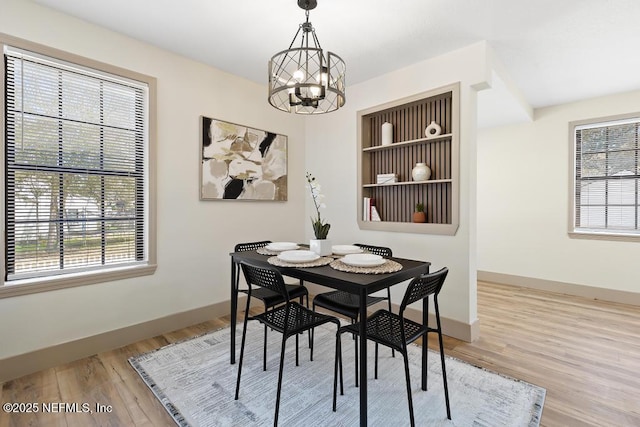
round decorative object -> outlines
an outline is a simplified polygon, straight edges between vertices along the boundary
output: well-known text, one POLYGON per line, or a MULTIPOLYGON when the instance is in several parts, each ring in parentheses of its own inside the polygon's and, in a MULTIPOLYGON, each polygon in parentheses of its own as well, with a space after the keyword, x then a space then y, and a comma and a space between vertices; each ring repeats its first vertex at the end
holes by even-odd
POLYGON ((440 135, 442 131, 441 127, 434 121, 433 121, 426 127, 425 131, 425 134, 426 138, 430 138, 435 137, 440 135))
POLYGON ((336 255, 341 255, 354 254, 361 253, 363 252, 362 248, 359 247, 354 245, 333 245, 332 248, 332 253, 336 255))
POLYGON ((431 174, 431 169, 424 163, 418 162, 420 163, 416 163, 416 165, 412 170, 412 177, 414 181, 425 181, 429 179, 431 174))
POLYGON ((378 266, 384 264, 386 260, 382 256, 373 254, 348 254, 340 260, 345 264, 353 266, 366 267, 371 267, 378 266))
POLYGON ((272 251, 277 252, 289 250, 294 250, 299 248, 299 247, 296 243, 292 242, 273 242, 266 245, 266 249, 272 251))
POLYGON ((381 144, 384 146, 392 144, 393 140, 393 126, 390 122, 386 122, 382 124, 382 131, 381 135, 382 137, 381 144))
POLYGON ((281 252, 277 257, 281 260, 290 263, 305 263, 309 262, 314 261, 320 258, 320 255, 314 252, 306 250, 291 250, 281 252))
POLYGON ((414 212, 413 215, 413 222, 416 223, 425 223, 426 221, 426 213, 424 212, 414 212))
POLYGON ((327 265, 331 263, 334 259, 331 257, 321 257, 315 260, 307 262, 301 263, 300 262, 296 263, 288 262, 283 260, 277 256, 272 256, 267 259, 267 263, 280 267, 293 267, 300 268, 315 267, 319 267, 327 265))
POLYGON ((399 263, 392 260, 386 259, 382 265, 374 266, 364 266, 366 267, 349 265, 344 263, 343 259, 335 259, 329 264, 331 268, 340 271, 352 273, 369 274, 386 274, 402 270, 402 265, 399 263))

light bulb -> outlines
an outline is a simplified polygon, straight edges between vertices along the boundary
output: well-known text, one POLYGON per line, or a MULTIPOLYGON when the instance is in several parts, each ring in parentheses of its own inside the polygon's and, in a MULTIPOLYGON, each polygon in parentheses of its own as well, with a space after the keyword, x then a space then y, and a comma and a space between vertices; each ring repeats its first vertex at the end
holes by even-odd
POLYGON ((320 74, 320 83, 325 86, 327 85, 328 81, 328 70, 326 67, 322 67, 322 70, 320 74))
POLYGON ((313 96, 314 97, 318 97, 320 93, 320 89, 319 87, 314 85, 315 86, 310 86, 310 91, 313 96))
POLYGON ((304 79, 304 73, 302 70, 298 69, 293 74, 293 79, 294 79, 299 83, 303 81, 304 79))

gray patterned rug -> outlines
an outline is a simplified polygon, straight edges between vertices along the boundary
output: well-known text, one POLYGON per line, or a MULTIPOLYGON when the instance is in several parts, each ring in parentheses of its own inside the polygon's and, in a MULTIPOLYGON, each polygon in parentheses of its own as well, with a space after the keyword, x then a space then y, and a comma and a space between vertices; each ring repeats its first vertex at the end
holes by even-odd
MULTIPOLYGON (((234 400, 237 365, 229 365, 229 327, 131 358, 130 363, 180 426, 264 426, 273 424, 281 334, 269 332, 267 371, 262 371, 262 327, 256 322, 249 322, 239 401, 234 400)), ((411 379, 416 426, 539 426, 546 389, 485 370, 450 357, 446 361, 452 420, 447 420, 438 352, 429 352, 428 392, 420 389, 420 348, 412 345, 409 352, 411 379)), ((281 426, 357 426, 359 418, 359 389, 354 387, 353 339, 343 335, 343 352, 345 396, 338 395, 337 413, 332 412, 332 392, 335 343, 335 326, 331 324, 316 330, 314 361, 310 363, 306 335, 300 339, 300 366, 295 366, 295 338, 288 339, 279 420, 281 426)), ((369 426, 409 425, 409 419, 402 356, 392 358, 389 348, 380 348, 379 380, 373 379, 373 346, 370 351, 370 369, 368 409, 369 426)), ((242 328, 238 325, 238 355, 242 328)))

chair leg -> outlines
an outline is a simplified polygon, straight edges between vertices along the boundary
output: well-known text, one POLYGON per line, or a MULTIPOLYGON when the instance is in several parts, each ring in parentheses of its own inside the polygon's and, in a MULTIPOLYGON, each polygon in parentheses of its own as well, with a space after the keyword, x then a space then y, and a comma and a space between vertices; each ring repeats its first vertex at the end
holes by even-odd
POLYGON ((422 363, 421 370, 422 368, 421 379, 421 387, 423 391, 427 391, 427 384, 428 350, 427 346, 428 338, 428 330, 422 335, 423 345, 421 346, 422 352, 422 363))
POLYGON ((299 366, 299 334, 295 334, 296 350, 296 366, 299 366))
MULTIPOLYGON (((387 290, 388 305, 388 309, 391 314, 392 311, 391 298, 390 291, 390 287, 388 287, 387 290)), ((392 357, 395 357, 395 351, 392 347, 392 357)))
MULTIPOLYGON (((310 360, 313 361, 314 333, 315 328, 311 328, 309 331, 309 336, 310 360)), ((312 311, 316 312, 316 308, 315 301, 312 305, 312 311)))
POLYGON ((354 340, 355 352, 355 364, 354 362, 355 368, 355 387, 359 387, 359 382, 358 384, 359 378, 359 361, 358 350, 359 340, 355 339, 357 340, 354 340))
POLYGON ((430 331, 432 332, 433 330, 429 328, 429 319, 428 315, 429 311, 429 298, 427 297, 424 302, 423 308, 426 312, 426 316, 424 316, 426 329, 423 335, 422 340, 422 369, 421 380, 422 382, 421 387, 424 392, 428 389, 427 379, 428 365, 428 335, 430 331))
POLYGON ((443 343, 439 313, 438 301, 436 296, 434 300, 435 312, 436 313, 437 331, 439 342, 439 346, 442 369, 443 381, 445 395, 445 399, 448 419, 451 419, 451 415, 449 399, 448 388, 446 374, 445 359, 443 343))
POLYGON ((408 362, 408 356, 405 349, 405 353, 403 353, 404 360, 404 364, 406 380, 407 391, 408 403, 410 415, 410 421, 411 427, 415 427, 414 413, 413 408, 411 389, 410 380, 410 376, 408 362))
POLYGON ((267 338, 268 332, 266 324, 264 326, 264 331, 263 350, 263 371, 266 371, 267 347, 267 338))
POLYGON ((378 379, 378 344, 376 341, 375 346, 375 363, 374 378, 377 379, 378 379))
POLYGON ((336 349, 334 367, 334 372, 333 395, 333 412, 336 412, 337 400, 337 389, 338 375, 340 375, 340 385, 341 395, 344 395, 342 369, 341 341, 341 335, 338 326, 338 330, 336 334, 336 349))
POLYGON ((451 420, 451 415, 449 399, 448 388, 446 374, 445 361, 445 357, 443 349, 443 345, 442 336, 439 332, 440 352, 442 368, 443 381, 445 394, 445 398, 447 413, 447 418, 451 420))
POLYGON ((243 360, 245 344, 248 319, 249 315, 250 295, 247 300, 243 325, 243 330, 241 344, 241 351, 238 366, 237 382, 236 387, 235 396, 235 400, 238 400, 239 396, 239 392, 241 375, 243 360))
MULTIPOLYGON (((311 349, 312 345, 312 343, 311 338, 312 340, 311 334, 311 330, 310 330, 306 332, 308 333, 309 348, 311 349)), ((308 310, 309 306, 309 295, 307 292, 306 297, 306 307, 308 310)), ((300 284, 302 287, 303 282, 304 281, 300 280, 300 284)))
POLYGON ((274 427, 277 426, 278 420, 279 409, 281 392, 282 384, 283 370, 286 342, 287 337, 283 335, 282 340, 280 359, 279 372, 277 389, 276 404, 274 419, 274 427))

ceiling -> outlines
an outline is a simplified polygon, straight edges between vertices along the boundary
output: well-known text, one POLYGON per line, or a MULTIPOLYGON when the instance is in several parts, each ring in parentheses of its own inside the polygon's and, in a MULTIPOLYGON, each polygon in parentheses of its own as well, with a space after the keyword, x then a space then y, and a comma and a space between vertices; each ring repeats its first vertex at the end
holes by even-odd
MULTIPOLYGON (((341 56, 347 64, 347 101, 348 86, 431 57, 484 40, 492 47, 511 84, 515 86, 529 107, 536 108, 564 103, 606 94, 640 89, 640 0, 318 0, 318 7, 310 12, 310 19, 323 48, 341 56)), ((296 0, 120 0, 98 1, 76 0, 32 0, 38 3, 174 52, 259 83, 266 84, 267 61, 275 53, 288 47, 300 23, 304 21, 304 11, 297 6, 296 0)), ((485 104, 493 106, 497 99, 493 99, 485 104)))

